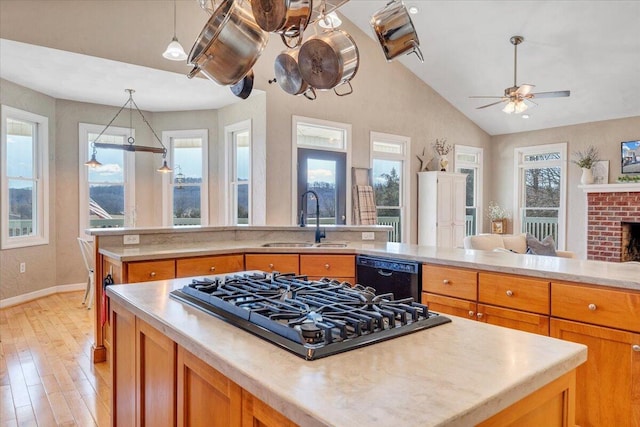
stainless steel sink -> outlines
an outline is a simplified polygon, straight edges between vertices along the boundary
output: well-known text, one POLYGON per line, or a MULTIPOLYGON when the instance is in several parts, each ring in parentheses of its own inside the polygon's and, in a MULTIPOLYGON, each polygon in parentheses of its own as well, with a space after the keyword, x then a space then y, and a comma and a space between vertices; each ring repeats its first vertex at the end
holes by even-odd
POLYGON ((282 248, 291 247, 311 247, 315 245, 313 243, 303 242, 269 242, 271 243, 266 243, 261 246, 264 247, 284 247, 282 248))
POLYGON ((345 243, 339 243, 328 242, 324 243, 318 243, 314 245, 317 247, 336 248, 343 248, 347 246, 347 244, 345 243))

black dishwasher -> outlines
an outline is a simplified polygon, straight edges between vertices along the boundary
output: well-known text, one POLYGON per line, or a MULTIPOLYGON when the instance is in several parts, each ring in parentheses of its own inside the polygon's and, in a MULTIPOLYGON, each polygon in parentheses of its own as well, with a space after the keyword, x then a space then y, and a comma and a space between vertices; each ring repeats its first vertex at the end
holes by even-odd
POLYGON ((393 293, 395 298, 398 299, 409 297, 413 297, 415 302, 420 302, 421 284, 421 265, 419 262, 363 255, 356 256, 356 282, 361 285, 371 287, 376 290, 376 294, 393 293))

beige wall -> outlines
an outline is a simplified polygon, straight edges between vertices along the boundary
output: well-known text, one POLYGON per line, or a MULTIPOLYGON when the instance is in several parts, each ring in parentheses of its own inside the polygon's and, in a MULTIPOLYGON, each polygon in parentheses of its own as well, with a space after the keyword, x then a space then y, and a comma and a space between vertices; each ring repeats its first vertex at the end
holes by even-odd
MULTIPOLYGON (((502 206, 513 207, 514 175, 514 148, 521 147, 566 142, 569 160, 574 158, 573 153, 586 150, 589 145, 597 147, 603 160, 609 160, 609 183, 613 183, 620 174, 620 141, 637 140, 640 136, 640 116, 624 119, 603 121, 536 131, 496 136, 491 138, 490 162, 486 164, 487 168, 494 171, 492 191, 486 194, 485 201, 494 200, 502 206)), ((581 169, 569 161, 568 166, 567 195, 567 250, 576 252, 577 257, 586 259, 586 195, 580 187, 581 169)))
POLYGON ((10 296, 25 294, 55 285, 57 281, 56 274, 56 246, 58 238, 55 228, 58 218, 56 208, 56 157, 59 153, 56 147, 56 99, 14 84, 0 78, 0 104, 31 112, 48 118, 49 138, 49 221, 50 226, 49 239, 49 244, 9 250, 0 250, 0 300, 10 296), (26 262, 26 273, 19 273, 19 266, 21 262, 26 262))

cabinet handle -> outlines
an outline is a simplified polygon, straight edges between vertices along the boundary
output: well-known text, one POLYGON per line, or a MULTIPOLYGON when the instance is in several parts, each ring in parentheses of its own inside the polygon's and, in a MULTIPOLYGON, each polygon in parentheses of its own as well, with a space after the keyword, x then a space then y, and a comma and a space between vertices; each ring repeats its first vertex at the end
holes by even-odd
POLYGON ((506 294, 508 297, 512 297, 513 295, 513 291, 509 290, 508 291, 507 289, 506 294))
POLYGON ((330 267, 330 263, 329 265, 328 263, 324 265, 325 269, 327 269, 327 271, 330 267))
POLYGON ((444 285, 446 285, 450 284, 450 281, 448 279, 444 279, 443 282, 444 285))
POLYGON ((272 263, 270 263, 269 266, 270 269, 273 269, 274 268, 274 264, 272 263))
POLYGON ((150 272, 150 277, 155 277, 156 276, 156 272, 150 272))
POLYGON ((637 344, 632 346, 632 350, 636 352, 640 352, 640 345, 637 344))
POLYGON ((483 317, 483 313, 477 313, 477 318, 479 319, 483 317))
POLYGON ((210 271, 213 272, 214 272, 216 268, 217 267, 213 266, 211 268, 210 266, 210 271))
POLYGON ((597 308, 598 307, 594 304, 592 303, 588 305, 588 309, 591 311, 595 311, 597 308))
POLYGON ((474 311, 470 311, 468 312, 469 316, 470 317, 474 317, 475 314, 474 311))

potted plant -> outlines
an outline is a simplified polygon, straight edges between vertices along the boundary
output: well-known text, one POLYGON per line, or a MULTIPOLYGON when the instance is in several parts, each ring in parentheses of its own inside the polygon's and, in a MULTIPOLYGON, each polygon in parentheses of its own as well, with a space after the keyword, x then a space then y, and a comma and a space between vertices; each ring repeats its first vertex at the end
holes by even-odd
POLYGON ((571 161, 582 169, 581 184, 584 185, 592 184, 594 181, 592 169, 596 162, 600 161, 598 149, 591 144, 586 151, 580 151, 574 152, 574 159, 571 161))
POLYGON ((510 212, 503 208, 493 201, 490 201, 488 209, 488 216, 491 222, 491 232, 494 234, 502 234, 506 233, 506 227, 507 219, 510 218, 510 212))

